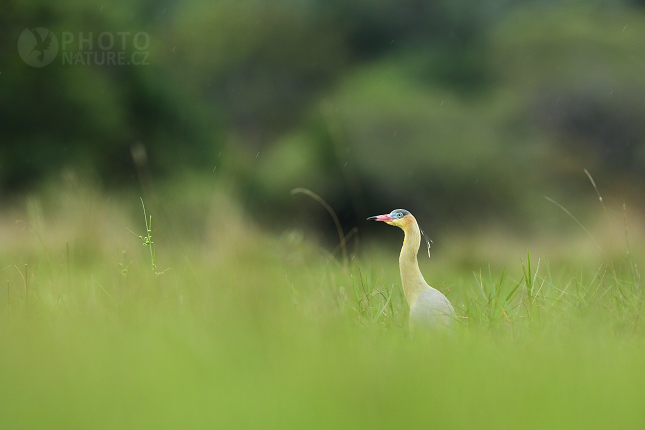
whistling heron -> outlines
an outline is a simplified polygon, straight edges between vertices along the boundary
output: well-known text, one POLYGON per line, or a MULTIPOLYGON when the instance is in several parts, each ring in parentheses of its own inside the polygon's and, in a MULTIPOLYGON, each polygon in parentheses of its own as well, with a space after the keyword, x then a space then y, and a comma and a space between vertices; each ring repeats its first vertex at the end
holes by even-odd
POLYGON ((425 235, 419 227, 415 218, 409 211, 402 209, 397 209, 388 214, 369 217, 368 220, 382 221, 400 228, 404 231, 405 235, 399 259, 400 272, 403 290, 410 309, 409 320, 411 326, 428 326, 432 327, 451 326, 454 315, 454 310, 448 299, 440 292, 427 284, 418 267, 417 255, 421 240, 421 234, 425 235))

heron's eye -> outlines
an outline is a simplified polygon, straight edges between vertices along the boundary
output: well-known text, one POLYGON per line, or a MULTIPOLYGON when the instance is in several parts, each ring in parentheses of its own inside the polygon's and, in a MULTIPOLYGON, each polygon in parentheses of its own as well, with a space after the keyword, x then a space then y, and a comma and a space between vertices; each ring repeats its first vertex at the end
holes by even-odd
POLYGON ((395 212, 394 214, 394 218, 401 218, 402 214, 399 212, 395 212))

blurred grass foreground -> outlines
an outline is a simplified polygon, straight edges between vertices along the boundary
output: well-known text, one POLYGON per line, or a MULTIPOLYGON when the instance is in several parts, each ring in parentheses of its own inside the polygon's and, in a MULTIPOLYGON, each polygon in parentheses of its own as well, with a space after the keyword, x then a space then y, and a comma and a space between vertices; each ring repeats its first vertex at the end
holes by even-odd
POLYGON ((319 428, 558 428, 645 429, 645 338, 641 276, 645 252, 645 125, 645 15, 643 1, 508 2, 347 0, 131 1, 126 4, 84 1, 4 0, 0 15, 0 429, 319 428), (449 333, 410 333, 407 326, 408 307, 401 290, 397 257, 402 238, 399 229, 367 224, 364 218, 402 207, 411 211, 434 241, 432 259, 418 258, 426 280, 449 298, 456 311, 455 330, 449 333), (298 187, 318 193, 337 216, 339 235, 329 213, 307 193, 289 193, 298 187), (98 62, 103 58, 124 58, 121 63, 98 62))
POLYGON ((581 232, 583 259, 576 263, 563 253, 552 262, 544 258, 560 248, 579 253, 574 245, 551 238, 545 249, 526 255, 500 235, 490 246, 498 261, 512 262, 506 269, 488 265, 472 246, 473 241, 455 236, 453 244, 438 244, 432 260, 420 260, 426 278, 449 297, 458 313, 455 332, 409 336, 406 325, 407 306, 399 285, 396 255, 400 241, 363 245, 359 254, 349 240, 350 263, 345 270, 338 250, 326 250, 301 229, 287 229, 280 235, 264 232, 224 193, 210 191, 186 197, 183 187, 163 193, 171 204, 149 202, 146 207, 155 257, 153 267, 149 245, 131 233, 147 238, 141 204, 135 194, 118 197, 80 186, 48 191, 49 198, 33 195, 1 219, 3 284, 0 290, 0 389, 3 428, 357 428, 369 427, 521 428, 640 428, 643 424, 642 392, 645 381, 645 340, 641 316, 643 301, 637 255, 642 257, 642 240, 615 254, 587 251, 593 240, 581 232), (452 258, 470 250, 477 261, 452 258), (176 228, 190 212, 192 226, 176 228))

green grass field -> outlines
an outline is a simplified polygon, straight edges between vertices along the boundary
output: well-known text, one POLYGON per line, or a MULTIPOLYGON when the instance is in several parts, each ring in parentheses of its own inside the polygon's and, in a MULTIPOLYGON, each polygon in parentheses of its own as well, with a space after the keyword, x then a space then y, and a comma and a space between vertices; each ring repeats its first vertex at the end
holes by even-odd
POLYGON ((459 315, 454 332, 411 336, 406 327, 407 306, 401 292, 396 257, 401 242, 364 245, 344 269, 341 259, 297 229, 269 235, 253 225, 235 203, 221 195, 168 208, 152 203, 146 208, 151 216, 156 268, 152 267, 150 249, 136 235, 146 236, 139 196, 110 197, 90 190, 57 192, 55 198, 30 197, 0 217, 0 428, 133 428, 426 428, 549 428, 645 428, 645 340, 641 318, 643 300, 638 266, 642 249, 634 232, 629 249, 621 231, 610 235, 619 245, 609 246, 599 237, 600 251, 586 235, 567 242, 491 243, 491 237, 455 238, 452 245, 437 243, 432 260, 419 259, 428 283, 445 291, 459 315))

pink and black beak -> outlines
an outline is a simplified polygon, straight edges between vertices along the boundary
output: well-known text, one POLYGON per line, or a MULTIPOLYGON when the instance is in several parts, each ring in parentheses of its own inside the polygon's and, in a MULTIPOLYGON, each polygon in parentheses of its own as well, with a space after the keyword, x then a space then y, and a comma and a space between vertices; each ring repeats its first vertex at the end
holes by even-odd
POLYGON ((394 218, 389 214, 383 214, 385 215, 372 216, 367 218, 367 220, 377 221, 390 222, 394 220, 394 218))

